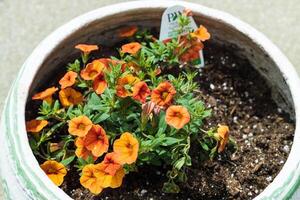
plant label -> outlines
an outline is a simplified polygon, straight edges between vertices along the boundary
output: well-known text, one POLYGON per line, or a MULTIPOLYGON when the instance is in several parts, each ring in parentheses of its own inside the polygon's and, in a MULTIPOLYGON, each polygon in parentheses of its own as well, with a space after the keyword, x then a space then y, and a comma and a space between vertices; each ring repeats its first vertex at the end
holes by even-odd
MULTIPOLYGON (((173 6, 166 9, 163 14, 162 16, 160 32, 159 40, 165 42, 167 42, 173 38, 177 36, 177 31, 179 28, 178 17, 182 14, 185 9, 185 7, 176 5, 178 6, 173 6)), ((185 58, 185 61, 189 62, 197 66, 202 67, 204 66, 204 61, 203 50, 201 50, 185 58)), ((190 24, 183 31, 181 35, 184 36, 189 33, 189 30, 194 30, 198 27, 194 20, 192 16, 189 16, 190 22, 190 24)))

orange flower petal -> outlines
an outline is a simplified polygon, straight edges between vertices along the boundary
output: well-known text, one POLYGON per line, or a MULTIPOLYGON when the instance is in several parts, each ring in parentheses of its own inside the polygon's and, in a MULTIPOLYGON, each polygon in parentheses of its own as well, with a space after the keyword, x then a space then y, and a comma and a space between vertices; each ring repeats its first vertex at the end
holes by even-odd
POLYGON ((145 103, 146 101, 147 95, 148 97, 151 93, 149 88, 147 84, 143 81, 136 83, 133 88, 133 92, 132 95, 133 99, 134 99, 141 102, 141 103, 145 103))
POLYGON ((117 188, 121 186, 122 184, 123 179, 125 175, 125 172, 123 168, 122 167, 118 169, 113 177, 112 177, 110 185, 111 188, 117 188))
POLYGON ((119 163, 123 164, 128 163, 126 164, 131 164, 135 162, 138 156, 139 145, 138 140, 130 133, 127 132, 123 133, 119 139, 115 140, 113 147, 114 152, 117 154, 117 159, 119 163))
POLYGON ((91 129, 89 131, 84 138, 84 144, 87 149, 90 150, 95 157, 100 157, 104 153, 108 151, 109 143, 108 138, 104 129, 99 125, 93 125, 91 129))
POLYGON ((190 33, 191 36, 197 38, 202 41, 206 41, 206 40, 210 39, 210 34, 207 30, 203 25, 199 25, 201 26, 196 30, 194 32, 190 33))
POLYGON ((224 151, 225 147, 229 140, 229 127, 225 125, 220 125, 217 130, 217 132, 220 137, 220 141, 218 149, 219 154, 220 153, 224 151))
POLYGON ((117 154, 114 152, 106 154, 104 159, 102 163, 104 167, 104 171, 109 174, 113 176, 116 174, 117 170, 118 170, 123 166, 118 162, 117 158, 117 154))
POLYGON ((87 65, 82 71, 81 69, 80 76, 85 80, 92 80, 96 78, 105 68, 105 66, 102 61, 97 60, 92 61, 91 63, 87 64, 87 65))
POLYGON ((72 88, 67 88, 60 90, 59 94, 59 98, 61 103, 64 107, 67 107, 72 105, 76 105, 82 103, 83 99, 83 97, 81 93, 72 88))
POLYGON ((94 79, 93 84, 93 88, 98 95, 99 93, 99 95, 103 93, 107 87, 108 85, 105 79, 105 76, 103 72, 101 73, 94 79))
POLYGON ((183 12, 183 15, 188 16, 192 16, 193 14, 191 9, 185 8, 183 12))
POLYGON ((41 165, 40 166, 42 169, 46 174, 52 181, 55 185, 59 186, 63 183, 64 177, 67 173, 67 171, 64 165, 56 161, 52 161, 48 160, 50 161, 46 161, 41 165))
POLYGON ((98 182, 101 186, 101 187, 105 188, 109 187, 114 188, 120 187, 122 183, 123 177, 125 176, 125 172, 123 168, 121 167, 119 168, 113 176, 105 172, 105 168, 106 168, 104 164, 102 163, 95 165, 95 176, 98 178, 99 182, 98 182))
POLYGON ((75 48, 81 50, 83 53, 88 54, 91 52, 99 49, 100 48, 96 45, 80 44, 79 44, 75 46, 75 48))
POLYGON ((142 47, 140 43, 136 42, 133 42, 126 44, 121 47, 121 52, 126 53, 132 54, 136 54, 142 47))
POLYGON ((185 107, 181 106, 177 106, 173 105, 167 108, 166 115, 165 119, 167 124, 174 127, 174 128, 179 129, 183 128, 190 120, 190 115, 188 111, 185 107))
POLYGON ((97 166, 93 164, 89 164, 85 166, 82 171, 82 175, 80 178, 80 182, 82 186, 88 189, 94 194, 99 194, 102 192, 103 188, 101 185, 101 181, 99 177, 99 176, 95 175, 97 174, 97 166))
POLYGON ((84 116, 78 116, 80 117, 76 117, 70 120, 68 126, 69 124, 68 132, 72 135, 78 136, 81 137, 85 136, 89 131, 92 127, 92 122, 88 117, 84 116))
POLYGON ((55 87, 50 87, 52 88, 49 88, 39 93, 35 94, 32 98, 34 100, 45 100, 49 103, 53 102, 52 101, 52 95, 59 89, 55 87))
POLYGON ((48 121, 44 120, 37 120, 33 119, 35 120, 31 120, 27 122, 26 123, 26 131, 28 132, 37 133, 41 131, 46 125, 47 127, 48 121))
POLYGON ((137 26, 127 26, 129 27, 122 28, 119 33, 119 36, 122 37, 130 37, 134 35, 137 31, 138 30, 137 26))
POLYGON ((63 77, 63 78, 60 79, 59 84, 60 84, 62 89, 73 86, 75 83, 77 77, 77 73, 73 72, 74 71, 70 71, 66 73, 63 77))
POLYGON ((75 151, 75 155, 79 158, 81 158, 85 160, 86 160, 91 156, 93 157, 94 161, 97 160, 97 157, 93 156, 92 152, 85 147, 84 143, 84 139, 82 137, 78 137, 75 142, 75 146, 77 147, 75 151))

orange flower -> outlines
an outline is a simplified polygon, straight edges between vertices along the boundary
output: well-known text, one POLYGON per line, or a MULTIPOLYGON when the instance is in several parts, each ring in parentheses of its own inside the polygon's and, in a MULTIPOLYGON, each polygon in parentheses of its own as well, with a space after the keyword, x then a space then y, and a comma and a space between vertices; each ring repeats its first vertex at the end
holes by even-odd
POLYGON ((127 44, 126 44, 121 47, 121 52, 126 53, 132 54, 136 54, 141 48, 142 47, 140 43, 136 42, 132 42, 127 44))
POLYGON ((87 149, 84 143, 84 139, 82 137, 78 137, 75 142, 75 146, 77 147, 75 153, 76 156, 80 158, 84 158, 82 159, 86 160, 91 156, 93 157, 94 161, 97 160, 97 157, 93 156, 91 151, 87 149))
POLYGON ((103 182, 102 181, 97 172, 98 171, 96 167, 98 167, 97 166, 93 164, 89 164, 85 166, 84 167, 82 170, 82 175, 80 178, 80 182, 83 187, 89 189, 91 193, 96 194, 96 195, 101 193, 103 189, 101 182, 103 182))
POLYGON ((161 106, 169 106, 167 105, 171 104, 172 100, 176 93, 176 91, 172 84, 167 81, 160 83, 152 92, 151 97, 151 101, 152 101, 158 105, 161 106))
POLYGON ((173 127, 177 129, 180 129, 184 127, 190 120, 190 115, 188 111, 185 107, 181 106, 177 106, 173 105, 169 107, 166 112, 166 118, 165 116, 166 123, 173 127))
POLYGON ((69 87, 70 87, 75 84, 76 79, 77 77, 77 73, 73 72, 74 71, 70 71, 68 72, 60 79, 59 84, 60 84, 62 89, 69 87))
POLYGON ((139 82, 139 79, 136 77, 130 74, 127 75, 118 79, 117 82, 116 91, 117 96, 124 98, 128 96, 132 96, 131 88, 138 82, 139 82))
POLYGON ((101 186, 104 188, 108 187, 115 188, 120 187, 122 183, 123 177, 125 176, 125 172, 123 168, 121 167, 116 171, 114 175, 111 175, 105 171, 106 167, 103 163, 102 163, 95 165, 96 169, 96 176, 98 176, 100 181, 99 181, 101 186))
POLYGON ((125 175, 125 172, 123 168, 121 167, 118 169, 114 175, 110 175, 109 173, 105 172, 106 166, 102 163, 98 163, 100 164, 95 165, 95 173, 98 178, 99 176, 99 183, 101 186, 101 187, 105 188, 109 187, 114 188, 120 187, 122 184, 123 179, 125 175))
POLYGON ((133 93, 132 95, 133 99, 134 99, 141 102, 141 103, 145 103, 146 101, 147 96, 149 96, 151 92, 150 91, 150 90, 147 85, 144 81, 143 81, 136 83, 133 88, 133 93))
POLYGON ((52 88, 49 88, 39 93, 35 94, 32 98, 34 100, 44 100, 48 103, 51 104, 52 102, 52 95, 59 89, 55 87, 50 87, 52 88))
POLYGON ((114 65, 117 64, 116 61, 109 58, 101 58, 96 60, 100 61, 103 65, 104 64, 105 69, 109 71, 110 71, 110 67, 111 69, 110 65, 114 65))
POLYGON ((37 133, 41 131, 46 125, 47 127, 48 121, 44 120, 37 120, 33 119, 35 120, 31 120, 27 122, 26 123, 26 131, 28 132, 37 133))
POLYGON ((121 64, 122 66, 122 72, 124 72, 124 68, 126 63, 123 61, 115 60, 108 58, 99 58, 101 59, 96 59, 99 61, 103 63, 105 67, 104 69, 108 71, 111 71, 111 67, 113 67, 117 65, 117 64, 121 64))
POLYGON ((197 38, 202 41, 206 41, 206 40, 210 39, 210 34, 204 26, 200 25, 200 27, 193 32, 189 34, 192 35, 190 36, 197 38))
POLYGON ((218 130, 217 128, 217 133, 220 138, 219 146, 218 148, 218 152, 220 153, 224 151, 225 147, 229 140, 229 127, 225 125, 219 125, 218 130))
POLYGON ((59 94, 59 98, 61 103, 64 107, 68 107, 68 106, 80 104, 83 100, 83 97, 81 93, 77 91, 72 88, 67 88, 60 90, 59 94))
POLYGON ((80 50, 85 54, 89 54, 91 52, 99 49, 100 48, 96 45, 80 44, 79 44, 75 46, 75 48, 80 50))
POLYGON ((102 163, 104 167, 104 171, 109 174, 113 176, 115 175, 115 173, 123 166, 118 162, 117 158, 117 154, 114 152, 110 153, 107 153, 105 156, 104 161, 103 159, 102 163))
POLYGON ((114 144, 113 145, 113 149, 117 156, 119 163, 124 164, 131 164, 135 162, 137 158, 138 154, 139 146, 138 140, 130 133, 128 132, 124 132, 119 139, 115 140, 114 144))
POLYGON ((107 87, 107 83, 105 79, 105 76, 103 72, 102 72, 94 79, 93 84, 93 88, 98 95, 99 93, 99 95, 103 93, 107 87))
POLYGON ((67 173, 67 171, 64 165, 56 161, 54 161, 48 160, 50 161, 46 161, 41 165, 40 166, 42 169, 46 174, 52 181, 55 185, 59 186, 63 183, 64 177, 67 173))
POLYGON ((204 47, 203 43, 199 40, 195 38, 191 40, 186 44, 191 46, 180 56, 180 61, 183 62, 187 62, 192 61, 196 59, 199 59, 199 51, 204 47))
POLYGON ((94 156, 99 157, 104 153, 108 151, 109 143, 108 138, 104 129, 99 125, 93 125, 92 127, 84 138, 84 143, 87 149, 91 151, 94 156))
POLYGON ((114 176, 110 175, 104 171, 105 167, 102 163, 94 165, 95 164, 89 164, 84 167, 82 171, 82 175, 80 179, 80 182, 82 186, 88 189, 94 194, 100 194, 103 189, 108 187, 115 188, 120 187, 122 183, 123 177, 125 176, 125 172, 123 168, 121 168, 117 170, 114 176))
POLYGON ((87 117, 83 115, 83 116, 76 117, 70 120, 68 126, 69 126, 68 131, 70 134, 76 136, 83 137, 88 134, 89 131, 92 127, 92 121, 87 117))
POLYGON ((82 70, 81 70, 80 74, 83 79, 86 80, 92 80, 96 78, 102 71, 104 68, 105 70, 105 65, 103 64, 104 63, 98 60, 95 60, 91 62, 92 63, 87 64, 86 68, 82 70))
POLYGON ((130 37, 134 35, 137 31, 138 30, 137 26, 127 26, 129 27, 122 28, 119 33, 119 36, 122 37, 130 37))
POLYGON ((113 188, 117 188, 121 186, 122 184, 123 179, 125 175, 125 171, 124 171, 123 167, 122 167, 118 169, 115 174, 112 178, 110 184, 109 188, 110 187, 113 188))

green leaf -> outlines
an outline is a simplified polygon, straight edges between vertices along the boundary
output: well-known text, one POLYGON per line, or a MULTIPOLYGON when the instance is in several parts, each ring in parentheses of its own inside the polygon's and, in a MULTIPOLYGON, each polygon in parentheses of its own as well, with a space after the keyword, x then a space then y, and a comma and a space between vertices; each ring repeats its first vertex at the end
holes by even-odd
POLYGON ((182 139, 180 139, 172 137, 165 137, 164 140, 165 141, 161 144, 164 146, 171 146, 172 145, 180 142, 184 140, 182 139))
POLYGON ((207 144, 203 142, 200 142, 200 143, 202 147, 205 151, 209 151, 209 148, 207 144))
POLYGON ((156 135, 158 136, 162 134, 166 131, 167 127, 167 124, 165 120, 165 112, 160 112, 159 118, 159 122, 158 127, 159 127, 158 131, 156 135))
POLYGON ((86 160, 87 163, 89 164, 93 164, 94 162, 93 156, 89 155, 87 159, 86 160))
POLYGON ((75 155, 71 156, 61 161, 61 162, 64 166, 68 166, 75 158, 75 155))
POLYGON ((104 121, 110 117, 111 116, 107 113, 99 113, 95 115, 92 119, 92 121, 96 124, 100 123, 100 122, 104 121))
POLYGON ((73 71, 79 73, 77 72, 81 72, 80 71, 81 66, 80 68, 80 62, 77 58, 73 63, 69 63, 67 69, 69 71, 73 71))
POLYGON ((80 83, 76 85, 80 88, 88 88, 88 87, 87 83, 83 82, 80 82, 80 83))
POLYGON ((179 170, 182 168, 185 163, 186 158, 185 157, 181 157, 180 159, 175 162, 174 167, 179 170))
POLYGON ((164 183, 163 188, 162 187, 163 192, 168 193, 179 193, 180 191, 180 190, 179 186, 172 181, 170 182, 168 182, 164 183))

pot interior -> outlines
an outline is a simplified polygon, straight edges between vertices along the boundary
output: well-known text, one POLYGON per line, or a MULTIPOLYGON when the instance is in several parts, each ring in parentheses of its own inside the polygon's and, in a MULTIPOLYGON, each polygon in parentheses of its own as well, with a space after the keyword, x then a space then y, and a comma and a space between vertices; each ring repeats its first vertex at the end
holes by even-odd
MULTIPOLYGON (((52 76, 63 70, 68 63, 72 61, 80 55, 79 51, 73 48, 77 43, 100 44, 110 48, 120 41, 117 36, 117 32, 120 27, 133 24, 153 29, 159 32, 161 17, 164 9, 146 9, 130 10, 99 19, 87 24, 80 29, 76 30, 53 49, 51 53, 47 56, 35 77, 32 83, 29 93, 29 97, 53 81, 52 76)), ((198 25, 203 24, 210 32, 212 36, 211 43, 215 43, 232 49, 236 55, 244 59, 247 59, 253 68, 252 70, 256 70, 263 76, 266 81, 266 87, 270 88, 272 97, 279 107, 287 113, 291 119, 295 119, 294 106, 289 88, 282 74, 270 56, 265 51, 246 35, 242 33, 230 25, 221 21, 208 17, 197 12, 194 12, 194 19, 198 25)))

